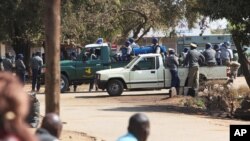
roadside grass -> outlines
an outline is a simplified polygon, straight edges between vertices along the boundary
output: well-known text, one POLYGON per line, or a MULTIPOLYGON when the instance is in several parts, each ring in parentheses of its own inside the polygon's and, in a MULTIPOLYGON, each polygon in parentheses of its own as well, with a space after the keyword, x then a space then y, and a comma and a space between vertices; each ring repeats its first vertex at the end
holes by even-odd
POLYGON ((219 115, 223 115, 223 117, 228 117, 232 118, 239 117, 239 118, 242 116, 236 115, 240 112, 234 112, 240 110, 246 112, 250 111, 250 89, 246 86, 234 87, 232 83, 228 83, 224 81, 219 80, 215 80, 211 81, 207 81, 204 85, 204 89, 200 91, 199 90, 198 96, 194 97, 187 97, 183 99, 180 100, 180 104, 183 106, 203 110, 208 113, 212 115, 218 115, 214 113, 224 113, 219 115))

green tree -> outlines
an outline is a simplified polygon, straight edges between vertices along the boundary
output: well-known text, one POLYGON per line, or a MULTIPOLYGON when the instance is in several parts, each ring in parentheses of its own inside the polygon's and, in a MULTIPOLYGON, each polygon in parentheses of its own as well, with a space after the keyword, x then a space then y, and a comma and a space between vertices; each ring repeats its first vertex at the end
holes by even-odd
MULTIPOLYGON (((159 29, 171 33, 173 32, 179 21, 184 19, 188 21, 191 28, 194 22, 195 23, 198 14, 191 11, 191 8, 195 3, 188 0, 62 0, 61 5, 61 37, 62 41, 69 39, 82 44, 86 44, 94 42, 98 37, 102 37, 112 42, 115 41, 123 41, 133 32, 133 37, 139 40, 151 29, 159 29)), ((0 2, 0 16, 1 20, 0 27, 0 41, 7 41, 11 42, 17 54, 18 53, 23 53, 25 49, 28 51, 30 46, 34 43, 38 43, 44 40, 43 7, 44 0, 9 0, 0 2)))
POLYGON ((246 0, 241 0, 237 1, 233 0, 205 0, 207 1, 201 0, 190 0, 191 2, 195 1, 194 6, 193 4, 192 11, 194 12, 198 12, 203 15, 215 20, 216 19, 226 18, 230 23, 231 24, 231 28, 230 30, 236 47, 239 55, 239 60, 241 64, 243 71, 243 73, 246 79, 248 85, 250 88, 250 72, 248 69, 248 61, 246 57, 243 52, 243 48, 241 48, 245 45, 249 46, 250 42, 250 16, 249 18, 250 12, 250 1, 246 0))
POLYGON ((190 6, 191 7, 193 3, 191 3, 187 0, 120 0, 121 6, 121 15, 120 19, 121 35, 126 37, 131 31, 133 34, 133 38, 141 39, 150 29, 160 30, 165 31, 169 33, 174 30, 178 23, 184 19, 188 22, 189 26, 192 27, 197 20, 198 14, 193 12, 190 12, 190 6), (143 33, 139 36, 140 31, 141 32, 143 33))
POLYGON ((116 35, 118 30, 116 22, 117 18, 117 10, 119 5, 117 5, 116 0, 94 0, 96 1, 90 0, 63 0, 62 3, 62 13, 61 11, 62 19, 62 38, 65 39, 72 39, 77 41, 75 42, 80 42, 84 44, 93 42, 99 37, 103 37, 107 39, 109 39, 116 35))
POLYGON ((103 37, 111 41, 116 40, 125 40, 129 36, 132 31, 133 37, 137 39, 141 39, 150 29, 159 29, 168 31, 173 30, 180 20, 186 19, 191 27, 195 21, 196 23, 197 14, 192 12, 190 13, 190 8, 189 7, 193 4, 188 2, 188 0, 94 0, 62 0, 62 35, 63 39, 74 39, 78 41, 86 44, 94 41, 98 37, 103 37))
POLYGON ((25 62, 27 62, 29 58, 29 49, 32 44, 39 41, 42 37, 44 31, 42 19, 42 7, 43 1, 41 0, 9 0, 7 1, 0 1, 0 20, 1 18, 0 27, 0 41, 6 41, 10 43, 14 49, 16 53, 17 54, 22 52, 25 56, 25 62))

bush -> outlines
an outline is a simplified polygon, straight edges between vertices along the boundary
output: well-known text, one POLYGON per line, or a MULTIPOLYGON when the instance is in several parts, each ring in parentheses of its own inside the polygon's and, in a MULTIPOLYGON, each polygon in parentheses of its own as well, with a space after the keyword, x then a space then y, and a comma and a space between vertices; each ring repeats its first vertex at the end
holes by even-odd
POLYGON ((244 109, 239 111, 242 111, 248 111, 246 108, 250 109, 250 105, 249 103, 249 107, 243 105, 247 105, 246 98, 248 97, 249 99, 250 95, 250 89, 247 87, 243 86, 238 88, 234 88, 232 84, 222 80, 215 80, 211 81, 207 81, 204 85, 204 90, 200 91, 199 93, 199 97, 190 98, 186 98, 186 99, 182 101, 183 105, 187 107, 191 107, 195 108, 204 109, 210 112, 216 111, 227 113, 227 115, 231 117, 234 116, 236 109, 238 110, 243 107, 244 109), (246 104, 241 104, 244 102, 246 104))

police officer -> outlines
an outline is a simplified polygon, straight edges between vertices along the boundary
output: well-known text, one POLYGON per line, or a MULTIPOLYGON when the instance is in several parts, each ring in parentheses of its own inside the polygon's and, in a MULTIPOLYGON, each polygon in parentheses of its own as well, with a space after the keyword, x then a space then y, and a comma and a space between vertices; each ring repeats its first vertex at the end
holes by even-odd
POLYGON ((183 52, 181 52, 179 60, 181 61, 179 62, 182 66, 184 62, 184 61, 189 50, 186 46, 183 50, 183 52))
POLYGON ((152 45, 154 52, 155 53, 160 54, 161 53, 161 49, 158 42, 158 38, 154 37, 152 39, 152 44, 154 45, 152 45))
POLYGON ((40 52, 36 52, 35 56, 31 59, 31 63, 32 75, 32 91, 35 91, 35 86, 36 88, 36 90, 39 91, 40 89, 40 80, 41 70, 43 62, 42 57, 41 59, 41 54, 40 52))
POLYGON ((6 53, 5 55, 5 59, 3 59, 3 65, 4 71, 7 71, 12 72, 13 68, 12 62, 11 61, 11 57, 10 53, 6 53))
POLYGON ((229 65, 231 60, 232 60, 233 56, 232 52, 230 50, 232 49, 228 48, 231 46, 226 42, 222 44, 221 47, 221 55, 222 65, 227 65, 225 66, 229 65))
POLYGON ((96 44, 102 44, 103 42, 103 38, 98 38, 96 42, 96 44))
POLYGON ((205 57, 205 61, 206 65, 211 66, 217 65, 216 64, 215 56, 216 52, 216 51, 212 49, 212 44, 211 43, 207 43, 205 46, 205 50, 206 49, 203 53, 204 57, 205 57))
POLYGON ((25 75, 26 67, 23 61, 24 56, 22 55, 24 54, 18 54, 17 57, 17 59, 15 63, 16 71, 16 73, 19 78, 24 85, 25 82, 25 75))
POLYGON ((190 87, 194 89, 198 89, 199 87, 199 59, 202 63, 203 62, 205 61, 205 57, 197 50, 197 46, 198 47, 196 43, 191 43, 190 46, 190 50, 187 55, 185 61, 185 66, 187 65, 189 66, 188 79, 188 87, 190 87))
POLYGON ((173 87, 177 90, 176 91, 178 95, 179 93, 180 80, 178 74, 178 69, 179 63, 178 59, 175 55, 175 51, 174 49, 170 49, 169 52, 169 54, 166 60, 166 66, 170 69, 171 77, 171 87, 173 87))

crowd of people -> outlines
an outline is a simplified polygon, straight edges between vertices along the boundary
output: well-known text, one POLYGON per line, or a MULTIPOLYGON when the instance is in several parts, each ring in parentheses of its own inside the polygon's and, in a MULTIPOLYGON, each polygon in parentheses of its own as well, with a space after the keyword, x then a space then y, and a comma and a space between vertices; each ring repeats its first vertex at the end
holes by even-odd
MULTIPOLYGON (((218 66, 222 65, 228 67, 228 75, 231 81, 237 77, 238 71, 240 65, 238 62, 238 54, 236 49, 231 50, 231 43, 229 42, 224 42, 224 43, 212 45, 211 43, 207 43, 205 46, 205 50, 203 51, 197 50, 198 46, 195 42, 190 44, 190 49, 188 48, 184 48, 183 52, 181 52, 179 58, 177 56, 174 49, 170 49, 166 58, 165 62, 167 67, 170 68, 170 72, 172 77, 171 83, 171 87, 175 87, 178 95, 179 87, 178 67, 182 66, 183 67, 187 67, 189 68, 187 85, 188 87, 193 89, 195 93, 199 87, 199 67, 202 66, 209 66, 207 67, 218 66)), ((246 49, 243 50, 246 51, 246 49)))
POLYGON ((20 53, 21 54, 17 54, 15 59, 13 59, 13 57, 10 52, 9 52, 5 54, 5 58, 0 60, 1 70, 6 72, 15 73, 22 83, 24 86, 27 76, 27 75, 29 71, 32 77, 32 91, 39 91, 40 89, 40 79, 41 71, 44 60, 44 58, 40 52, 33 53, 31 59, 30 57, 30 62, 29 67, 26 66, 24 62, 24 55, 20 53))
POLYGON ((125 41, 124 45, 122 46, 121 47, 118 52, 116 58, 117 61, 130 61, 133 57, 134 56, 135 56, 141 53, 136 53, 135 48, 139 48, 143 50, 142 52, 145 53, 155 53, 162 54, 164 56, 166 55, 166 51, 163 47, 159 45, 159 39, 155 37, 153 37, 151 41, 152 44, 148 47, 150 47, 150 49, 146 49, 143 47, 138 45, 133 38, 129 38, 129 39, 125 41), (144 50, 142 49, 144 48, 144 50))
MULTIPOLYGON (((7 141, 55 141, 59 140, 62 130, 62 123, 58 115, 54 113, 50 113, 46 114, 42 121, 40 128, 39 127, 33 135, 29 130, 29 127, 37 128, 39 124, 40 108, 39 102, 33 93, 29 95, 24 91, 23 87, 25 80, 25 72, 27 69, 23 61, 24 56, 22 54, 18 54, 15 62, 15 68, 16 76, 12 74, 14 70, 13 64, 11 60, 11 55, 7 52, 6 58, 2 60, 4 71, 0 72, 0 140, 7 141)), ((178 74, 178 67, 183 66, 189 68, 187 86, 194 89, 199 87, 199 67, 203 65, 212 66, 221 65, 230 66, 234 79, 236 76, 235 71, 240 67, 237 65, 238 58, 237 51, 231 49, 231 45, 228 41, 220 45, 212 45, 211 43, 207 43, 203 52, 199 51, 197 43, 191 43, 189 48, 185 48, 178 58, 174 49, 169 49, 168 54, 164 54, 161 49, 157 38, 152 38, 152 44, 153 52, 156 53, 165 55, 165 62, 170 71, 172 77, 171 82, 171 87, 174 87, 178 92, 180 84, 180 80, 178 74), (236 66, 235 70, 231 69, 236 66)), ((130 117, 128 127, 128 132, 124 135, 118 138, 117 141, 146 141, 148 136, 149 136, 150 124, 148 117, 144 114, 140 113, 136 113, 130 117)), ((36 52, 30 61, 30 65, 32 72, 32 91, 39 91, 40 87, 39 75, 41 74, 41 68, 43 64, 43 60, 40 52, 36 52)), ((126 59, 130 59, 132 49, 138 46, 131 37, 130 39, 125 42, 125 47, 127 50, 123 53, 127 56, 122 56, 126 59)))
MULTIPOLYGON (((151 46, 152 49, 150 53, 156 53, 161 54, 164 59, 165 65, 166 67, 170 68, 170 72, 172 77, 171 86, 176 88, 178 94, 180 80, 178 76, 178 67, 189 67, 188 80, 187 86, 197 90, 199 87, 199 66, 218 66, 222 65, 228 67, 228 75, 230 78, 232 80, 236 78, 240 65, 238 62, 238 54, 236 49, 231 49, 231 43, 228 41, 220 44, 216 44, 212 45, 211 43, 205 43, 205 50, 202 51, 198 49, 198 45, 195 43, 191 43, 189 48, 185 47, 178 57, 175 50, 171 48, 169 49, 168 53, 161 48, 158 38, 153 37, 151 41, 152 45, 151 46)), ((139 47, 135 42, 133 38, 129 38, 120 49, 120 53, 117 60, 120 61, 130 61, 133 55, 134 48, 139 47)), ((246 49, 242 50, 246 52, 246 49)))

